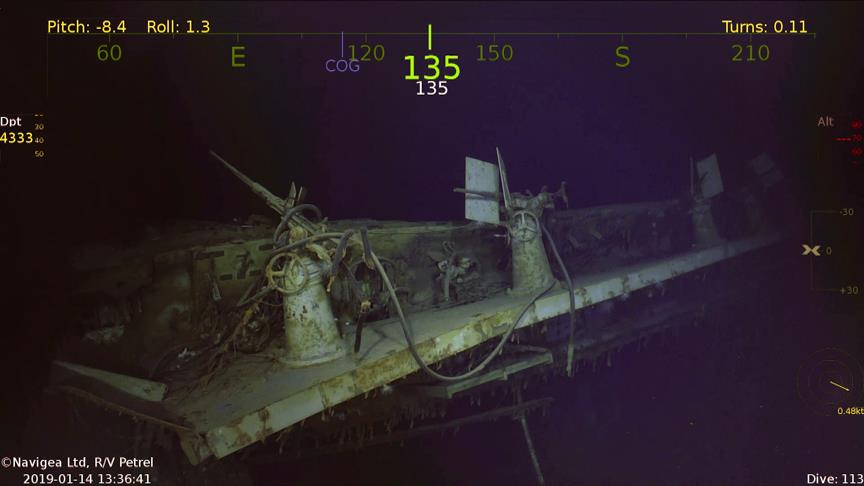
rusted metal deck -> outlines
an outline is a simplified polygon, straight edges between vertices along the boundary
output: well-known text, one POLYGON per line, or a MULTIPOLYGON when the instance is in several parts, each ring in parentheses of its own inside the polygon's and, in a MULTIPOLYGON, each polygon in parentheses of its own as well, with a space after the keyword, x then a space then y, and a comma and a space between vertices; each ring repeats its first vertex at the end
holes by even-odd
MULTIPOLYGON (((170 392, 163 405, 172 413, 184 418, 191 426, 193 433, 181 433, 181 443, 190 461, 197 463, 213 455, 223 457, 340 403, 415 372, 419 369, 409 352, 398 321, 389 319, 367 325, 360 353, 329 363, 301 369, 283 369, 266 353, 241 357, 203 388, 170 392)), ((531 297, 513 297, 503 293, 481 301, 452 308, 426 311, 409 316, 420 356, 428 363, 434 363, 500 335, 518 314, 531 297)), ((599 274, 577 276, 574 281, 577 308, 583 308, 778 242, 782 236, 771 233, 722 244, 599 274)), ((569 301, 566 289, 556 288, 538 300, 526 314, 520 328, 569 312, 569 301)))

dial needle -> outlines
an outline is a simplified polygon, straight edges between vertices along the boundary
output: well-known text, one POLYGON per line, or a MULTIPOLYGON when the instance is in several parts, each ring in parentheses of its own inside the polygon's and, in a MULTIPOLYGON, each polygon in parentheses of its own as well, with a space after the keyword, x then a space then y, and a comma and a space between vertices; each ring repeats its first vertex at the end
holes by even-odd
POLYGON ((850 389, 833 381, 829 381, 831 384, 847 392, 850 392, 850 389))

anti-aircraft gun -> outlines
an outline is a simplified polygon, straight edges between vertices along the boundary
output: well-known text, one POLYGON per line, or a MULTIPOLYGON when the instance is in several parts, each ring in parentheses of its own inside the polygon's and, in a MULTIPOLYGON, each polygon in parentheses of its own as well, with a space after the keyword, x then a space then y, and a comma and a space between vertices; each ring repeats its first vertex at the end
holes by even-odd
POLYGON ((239 308, 274 291, 282 294, 282 305, 286 352, 280 361, 291 367, 300 367, 335 360, 346 354, 324 281, 326 277, 334 274, 346 249, 347 240, 342 233, 328 233, 320 211, 316 206, 302 202, 305 197, 305 190, 292 184, 287 198, 281 199, 262 186, 247 177, 213 151, 210 153, 268 204, 281 218, 273 236, 274 247, 264 270, 266 285, 250 297, 253 286, 238 303, 239 308), (304 216, 304 212, 313 212, 317 221, 313 222, 304 216), (335 262, 332 255, 341 251, 335 262))
POLYGON ((541 219, 544 209, 554 209, 554 199, 560 199, 567 205, 566 185, 563 181, 559 190, 554 193, 547 192, 544 186, 536 196, 530 193, 511 193, 506 170, 500 151, 496 147, 497 165, 466 156, 466 188, 454 188, 454 191, 465 193, 465 219, 503 226, 507 230, 502 236, 512 250, 512 286, 509 292, 519 295, 527 294, 549 285, 554 279, 543 243, 541 219))

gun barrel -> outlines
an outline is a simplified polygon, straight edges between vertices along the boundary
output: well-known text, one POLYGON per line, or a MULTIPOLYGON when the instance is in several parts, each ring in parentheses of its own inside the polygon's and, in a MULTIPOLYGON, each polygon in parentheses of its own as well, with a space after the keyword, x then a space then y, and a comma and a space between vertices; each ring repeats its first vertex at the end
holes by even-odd
MULTIPOLYGON (((266 204, 280 215, 283 215, 288 208, 287 201, 275 195, 266 188, 253 180, 244 174, 212 150, 210 150, 210 154, 252 190, 252 192, 263 199, 266 204)), ((296 214, 290 219, 295 223, 307 230, 314 233, 315 229, 311 222, 300 214, 296 214)))

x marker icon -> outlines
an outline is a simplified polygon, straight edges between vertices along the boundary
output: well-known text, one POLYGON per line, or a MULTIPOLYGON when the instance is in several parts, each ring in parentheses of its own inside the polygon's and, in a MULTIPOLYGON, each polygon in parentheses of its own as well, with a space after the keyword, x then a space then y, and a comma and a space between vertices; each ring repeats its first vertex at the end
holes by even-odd
POLYGON ((802 256, 810 255, 811 254, 816 257, 821 256, 819 252, 820 246, 822 245, 815 245, 811 247, 811 246, 806 244, 802 244, 803 249, 804 247, 804 253, 803 251, 802 256))

